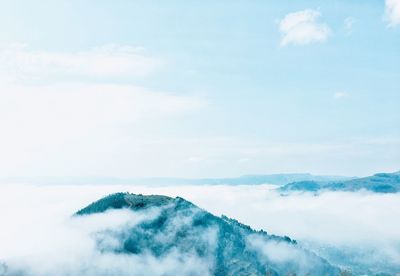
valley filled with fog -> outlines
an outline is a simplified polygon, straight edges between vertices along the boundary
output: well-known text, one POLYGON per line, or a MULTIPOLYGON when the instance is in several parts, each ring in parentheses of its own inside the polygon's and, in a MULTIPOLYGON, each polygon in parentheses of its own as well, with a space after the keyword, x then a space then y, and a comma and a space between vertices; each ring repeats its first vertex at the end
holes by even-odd
MULTIPOLYGON (((400 270, 400 193, 382 194, 363 191, 351 192, 293 193, 285 196, 278 192, 275 185, 242 185, 234 186, 226 185, 154 186, 126 185, 45 185, 2 184, 0 188, 0 213, 2 229, 0 233, 0 262, 5 264, 3 268, 14 266, 37 275, 63 274, 78 273, 84 268, 87 275, 95 275, 99 273, 94 267, 101 269, 100 274, 107 271, 114 275, 137 272, 147 268, 150 275, 158 275, 163 272, 173 273, 181 269, 189 274, 208 264, 201 260, 187 256, 184 262, 176 256, 159 259, 150 255, 129 258, 125 256, 99 252, 95 248, 93 237, 95 233, 138 221, 151 214, 134 214, 126 209, 110 211, 90 218, 78 218, 71 216, 76 212, 90 203, 115 192, 128 192, 136 194, 178 196, 217 216, 225 215, 258 230, 262 229, 271 234, 290 237, 304 247, 326 259, 333 265, 356 272, 361 271, 396 273, 400 270)), ((284 250, 274 249, 275 256, 290 254, 284 250)))

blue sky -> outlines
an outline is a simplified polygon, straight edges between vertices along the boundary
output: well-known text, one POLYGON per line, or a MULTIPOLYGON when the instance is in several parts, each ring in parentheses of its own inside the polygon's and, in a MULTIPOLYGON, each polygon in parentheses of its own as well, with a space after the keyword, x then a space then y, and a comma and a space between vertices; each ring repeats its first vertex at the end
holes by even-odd
POLYGON ((398 0, 294 1, 44 1, 1 1, 0 8, 0 94, 3 100, 0 115, 4 135, 1 139, 0 176, 59 176, 110 175, 124 177, 147 176, 173 176, 196 177, 231 176, 252 173, 305 172, 320 174, 366 175, 379 171, 392 171, 400 169, 400 4, 398 0))

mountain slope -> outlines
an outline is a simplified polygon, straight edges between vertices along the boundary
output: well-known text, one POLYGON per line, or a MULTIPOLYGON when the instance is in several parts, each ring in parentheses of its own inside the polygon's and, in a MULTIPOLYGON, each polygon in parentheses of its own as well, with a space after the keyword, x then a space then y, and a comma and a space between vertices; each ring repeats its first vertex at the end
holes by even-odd
POLYGON ((400 191, 400 172, 393 173, 379 173, 372 176, 344 181, 326 182, 328 181, 304 181, 289 183, 278 189, 282 192, 299 191, 305 191, 316 192, 321 190, 342 191, 358 191, 363 189, 366 190, 379 193, 396 193, 400 191))
POLYGON ((314 275, 338 275, 340 271, 318 256, 302 248, 294 241, 287 237, 281 237, 268 234, 264 231, 256 231, 247 226, 225 216, 217 217, 181 198, 173 198, 155 195, 148 196, 125 193, 117 193, 106 197, 95 202, 77 212, 76 216, 85 216, 103 212, 113 209, 129 209, 137 213, 148 214, 147 218, 137 224, 118 230, 97 233, 97 246, 103 252, 109 252, 132 255, 149 254, 156 257, 161 257, 176 251, 183 256, 194 256, 209 263, 209 269, 199 275, 284 275, 292 273, 314 275), (114 240, 112 248, 103 246, 103 240, 114 240))

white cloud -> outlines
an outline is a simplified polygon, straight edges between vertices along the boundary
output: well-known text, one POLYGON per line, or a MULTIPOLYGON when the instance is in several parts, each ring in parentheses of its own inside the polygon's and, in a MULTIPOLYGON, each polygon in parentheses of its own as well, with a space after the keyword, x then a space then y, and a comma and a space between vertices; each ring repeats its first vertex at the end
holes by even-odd
POLYGON ((345 17, 344 23, 344 27, 348 35, 350 35, 352 32, 354 25, 356 21, 353 17, 347 17, 346 19, 345 17))
POLYGON ((336 99, 340 99, 348 97, 348 94, 344 92, 338 92, 334 93, 333 97, 336 99))
POLYGON ((139 47, 124 46, 113 44, 97 47, 87 51, 81 51, 73 53, 67 52, 58 52, 30 50, 27 45, 21 44, 14 44, 0 47, 0 73, 7 76, 8 79, 15 80, 47 79, 54 80, 54 78, 101 78, 105 79, 116 78, 142 77, 151 74, 160 67, 161 61, 153 57, 147 55, 144 49, 139 47))
POLYGON ((63 171, 79 160, 80 166, 85 167, 84 163, 98 164, 106 152, 112 156, 135 149, 135 139, 142 137, 146 125, 155 125, 168 122, 168 118, 203 107, 205 103, 203 100, 189 96, 180 96, 133 86, 80 83, 76 84, 64 84, 40 86, 7 85, 0 90, 0 125, 2 132, 0 139, 0 165, 3 169, 2 174, 14 175, 25 174, 27 169, 34 174, 48 174, 56 171, 52 166, 56 165, 60 170, 64 166, 63 171), (46 172, 40 171, 45 168, 46 172))
POLYGON ((385 0, 385 17, 388 22, 389 22, 389 26, 393 27, 399 25, 400 23, 400 0, 385 0))
POLYGON ((308 44, 314 42, 319 42, 324 41, 327 39, 331 32, 330 28, 326 24, 318 22, 318 18, 321 16, 320 12, 313 10, 308 9, 306 10, 300 11, 287 14, 280 22, 279 29, 282 34, 281 42, 281 46, 286 46, 290 44, 299 45, 303 45, 308 44))
POLYGON ((246 245, 250 248, 255 249, 258 254, 267 259, 275 263, 279 263, 283 265, 287 265, 291 263, 296 263, 296 272, 300 275, 307 275, 310 267, 316 267, 318 264, 318 262, 312 258, 314 256, 305 254, 301 248, 295 247, 283 242, 273 241, 268 241, 256 235, 249 235, 246 240, 246 245))
POLYGON ((242 163, 250 162, 252 160, 249 158, 241 158, 237 160, 237 162, 242 163))
POLYGON ((204 160, 204 158, 199 156, 192 156, 188 158, 188 161, 191 162, 200 162, 204 160))

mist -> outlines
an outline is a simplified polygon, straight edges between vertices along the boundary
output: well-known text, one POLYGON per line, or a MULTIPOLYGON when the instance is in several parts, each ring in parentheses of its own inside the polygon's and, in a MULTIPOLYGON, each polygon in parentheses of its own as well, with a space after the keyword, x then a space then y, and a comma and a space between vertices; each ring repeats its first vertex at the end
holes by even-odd
MULTIPOLYGON (((209 260, 193 255, 184 257, 181 252, 175 252, 163 258, 159 258, 146 254, 130 256, 113 254, 107 251, 99 252, 97 248, 98 234, 107 229, 119 229, 137 224, 146 217, 156 216, 158 211, 154 209, 139 213, 126 210, 111 211, 82 218, 72 217, 75 212, 103 196, 116 192, 126 192, 148 194, 157 194, 182 197, 216 215, 224 214, 258 230, 263 229, 270 234, 285 235, 296 240, 303 246, 325 258, 333 264, 346 268, 354 268, 359 267, 374 272, 386 271, 391 272, 400 270, 400 194, 377 194, 366 192, 349 193, 339 192, 326 192, 319 195, 304 193, 282 196, 274 190, 272 185, 246 186, 170 186, 156 187, 117 185, 104 186, 100 185, 68 185, 56 186, 24 185, 0 185, 0 214, 2 229, 0 233, 0 261, 28 275, 53 275, 62 273, 70 275, 121 275, 145 270, 147 275, 173 274, 177 272, 198 275, 208 274, 211 265, 209 260)), ((249 243, 267 257, 285 260, 298 257, 299 252, 277 246, 273 243, 263 244, 253 238, 249 243)), ((105 239, 102 245, 110 249, 117 245, 113 239, 105 239)), ((212 242, 212 234, 204 236, 212 242)))

